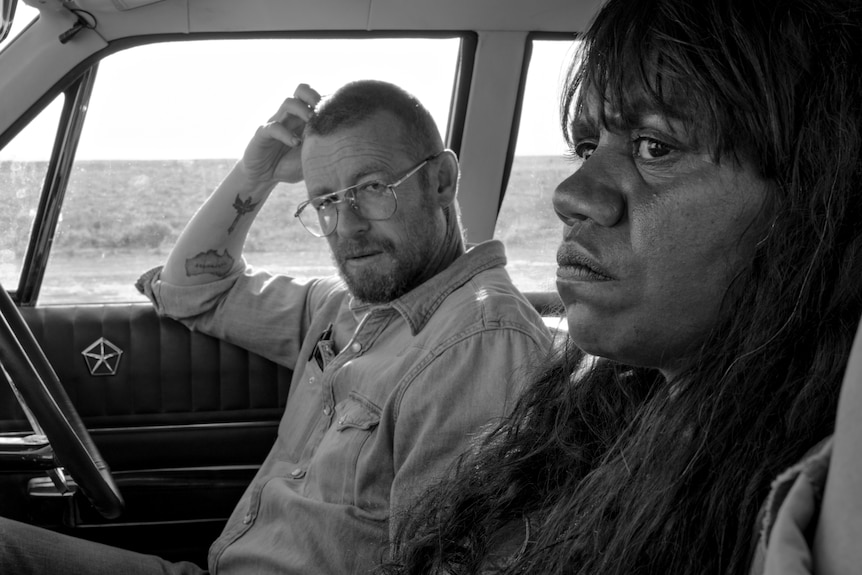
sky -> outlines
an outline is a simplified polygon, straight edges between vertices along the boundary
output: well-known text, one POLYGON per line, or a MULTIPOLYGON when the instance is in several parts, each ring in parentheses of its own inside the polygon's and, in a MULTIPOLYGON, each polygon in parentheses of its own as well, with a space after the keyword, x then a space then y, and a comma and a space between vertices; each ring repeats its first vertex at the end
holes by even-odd
MULTIPOLYGON (((378 39, 361 41, 249 40, 222 42, 199 41, 149 45, 113 54, 101 63, 95 89, 91 99, 85 131, 77 155, 78 159, 119 159, 116 154, 142 159, 226 158, 237 158, 256 127, 269 117, 301 81, 326 94, 352 79, 371 77, 393 81, 416 95, 430 110, 441 130, 445 129, 458 49, 458 40, 378 39), (121 152, 112 143, 118 129, 132 130, 136 138, 126 138, 121 152), (174 107, 152 106, 153 98, 164 101, 166 88, 174 107)), ((558 126, 557 101, 562 76, 573 42, 543 41, 534 45, 515 155, 561 155, 565 148, 558 126)), ((22 160, 45 159, 45 141, 56 125, 54 119, 44 118, 20 134, 6 150, 0 150, 0 159, 22 160)), ((35 9, 20 2, 11 36, 18 33, 35 14, 35 9)), ((59 114, 59 102, 51 113, 59 114)))

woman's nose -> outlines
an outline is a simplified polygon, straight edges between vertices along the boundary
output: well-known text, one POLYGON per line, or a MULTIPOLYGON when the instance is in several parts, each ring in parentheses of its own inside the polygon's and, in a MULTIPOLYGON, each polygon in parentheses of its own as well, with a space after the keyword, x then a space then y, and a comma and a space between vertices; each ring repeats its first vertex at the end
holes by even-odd
POLYGON ((557 186, 553 198, 553 206, 558 216, 566 225, 571 226, 577 221, 591 220, 604 227, 611 227, 622 221, 626 208, 626 201, 618 182, 602 163, 602 159, 594 153, 581 167, 557 186))

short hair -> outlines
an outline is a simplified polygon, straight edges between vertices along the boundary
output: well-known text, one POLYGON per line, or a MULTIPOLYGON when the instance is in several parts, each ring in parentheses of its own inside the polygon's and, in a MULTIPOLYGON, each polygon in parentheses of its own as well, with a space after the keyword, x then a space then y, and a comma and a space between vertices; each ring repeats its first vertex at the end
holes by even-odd
MULTIPOLYGON (((320 103, 305 127, 305 135, 327 136, 339 131, 359 124, 379 112, 388 112, 394 115, 402 127, 401 135, 403 147, 417 162, 443 150, 443 141, 436 123, 428 110, 415 96, 398 86, 384 81, 365 79, 346 84, 320 103)), ((447 233, 460 243, 464 242, 457 205, 454 203, 444 208, 448 229, 447 233)), ((427 189, 429 182, 428 172, 423 168, 416 176, 421 187, 427 189)))
POLYGON ((394 115, 401 124, 403 144, 410 154, 418 161, 441 150, 443 145, 439 130, 432 116, 422 103, 413 95, 396 85, 378 80, 360 80, 346 84, 329 97, 323 100, 305 127, 306 134, 326 136, 343 129, 357 125, 377 113, 385 111, 394 115))

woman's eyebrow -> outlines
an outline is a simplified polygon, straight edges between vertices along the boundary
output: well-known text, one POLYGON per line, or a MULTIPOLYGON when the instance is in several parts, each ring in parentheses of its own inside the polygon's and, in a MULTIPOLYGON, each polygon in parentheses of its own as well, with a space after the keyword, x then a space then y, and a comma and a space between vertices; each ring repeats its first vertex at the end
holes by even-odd
MULTIPOLYGON (((668 100, 658 101, 647 96, 641 89, 637 92, 626 98, 623 104, 622 118, 618 111, 615 119, 608 121, 611 125, 615 124, 624 127, 631 127, 646 123, 648 119, 653 121, 660 117, 670 130, 688 125, 692 110, 686 97, 673 96, 668 100)), ((605 113, 608 118, 612 118, 610 111, 606 108, 605 113)))
POLYGON ((570 128, 571 134, 575 137, 587 137, 596 133, 602 126, 612 131, 624 131, 643 123, 646 118, 655 117, 667 117, 644 94, 638 94, 627 98, 622 104, 622 110, 610 102, 603 102, 604 107, 600 113, 593 111, 593 107, 585 105, 580 112, 572 121, 570 128))
POLYGON ((575 139, 577 139, 595 136, 598 131, 599 126, 596 117, 582 113, 581 113, 570 122, 569 129, 571 136, 575 139))

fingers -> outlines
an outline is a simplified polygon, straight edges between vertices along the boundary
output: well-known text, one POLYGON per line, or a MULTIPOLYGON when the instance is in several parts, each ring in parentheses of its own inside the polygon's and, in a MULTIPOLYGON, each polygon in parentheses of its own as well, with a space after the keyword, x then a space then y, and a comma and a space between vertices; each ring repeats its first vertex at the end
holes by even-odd
POLYGON ((287 123, 291 119, 296 120, 303 124, 308 121, 314 111, 313 108, 298 98, 286 98, 283 102, 276 113, 268 121, 273 122, 287 123))
POLYGON ((321 95, 307 84, 302 83, 297 86, 294 95, 294 97, 301 100, 309 105, 313 110, 321 99, 321 95))
POLYGON ((276 140, 289 147, 297 147, 303 142, 299 136, 278 122, 271 122, 258 129, 257 135, 267 137, 276 140))
POLYGON ((296 89, 293 97, 285 99, 276 113, 270 118, 269 122, 277 122, 284 123, 294 117, 298 119, 303 124, 308 121, 313 114, 316 106, 321 99, 320 94, 306 84, 299 84, 296 89))
POLYGON ((302 133, 307 122, 312 116, 321 96, 306 84, 299 84, 293 96, 284 100, 277 111, 266 124, 260 126, 247 146, 243 155, 242 166, 247 176, 253 180, 268 181, 272 180, 297 182, 302 179, 300 156, 302 144, 302 133))

